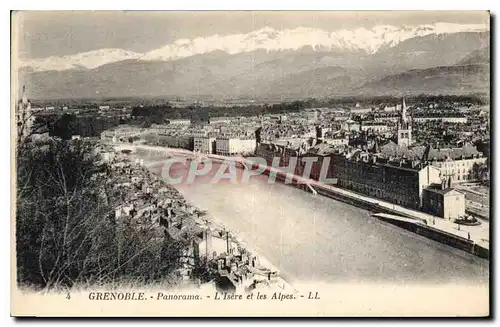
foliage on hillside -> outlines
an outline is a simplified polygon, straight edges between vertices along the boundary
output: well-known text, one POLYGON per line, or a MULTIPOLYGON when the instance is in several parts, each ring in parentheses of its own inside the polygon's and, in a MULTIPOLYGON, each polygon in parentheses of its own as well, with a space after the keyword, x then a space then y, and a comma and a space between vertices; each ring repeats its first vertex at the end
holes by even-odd
POLYGON ((100 163, 100 158, 95 152, 95 145, 85 140, 73 140, 50 139, 36 142, 26 140, 18 147, 17 160, 17 202, 16 227, 17 280, 19 284, 37 289, 71 287, 77 285, 95 285, 125 283, 136 285, 164 280, 176 281, 172 272, 176 267, 183 244, 168 243, 152 231, 153 225, 139 231, 125 223, 121 223, 114 218, 114 211, 109 204, 117 201, 112 201, 106 182, 108 166, 100 163))

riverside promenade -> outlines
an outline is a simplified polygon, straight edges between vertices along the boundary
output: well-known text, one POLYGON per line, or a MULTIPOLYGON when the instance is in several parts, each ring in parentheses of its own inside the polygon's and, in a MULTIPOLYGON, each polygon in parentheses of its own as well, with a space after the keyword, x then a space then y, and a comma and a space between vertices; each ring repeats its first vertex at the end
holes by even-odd
POLYGON ((468 239, 489 250, 489 222, 485 221, 481 221, 481 225, 475 226, 471 226, 459 225, 449 220, 444 219, 440 217, 434 216, 418 211, 402 207, 394 204, 371 198, 349 191, 328 185, 315 186, 321 187, 340 194, 376 204, 395 213, 425 221, 428 225, 443 231, 468 239))
MULTIPOLYGON (((358 203, 364 203, 371 206, 377 206, 386 211, 394 214, 421 220, 426 222, 430 226, 443 231, 471 241, 480 246, 489 250, 490 247, 489 240, 490 229, 489 222, 481 220, 481 225, 473 226, 458 225, 452 221, 418 211, 406 208, 398 205, 370 197, 348 190, 339 188, 332 185, 322 184, 317 181, 288 173, 298 184, 308 185, 317 191, 322 194, 321 190, 326 191, 331 194, 335 194, 344 199, 351 199, 358 203)), ((127 144, 122 146, 129 148, 134 148, 148 151, 160 151, 174 155, 178 155, 207 158, 222 161, 233 161, 246 166, 257 166, 262 169, 267 169, 268 173, 281 174, 288 174, 285 171, 272 167, 267 166, 263 167, 257 163, 240 156, 236 157, 227 157, 216 155, 196 154, 188 150, 145 145, 131 145, 127 144)))

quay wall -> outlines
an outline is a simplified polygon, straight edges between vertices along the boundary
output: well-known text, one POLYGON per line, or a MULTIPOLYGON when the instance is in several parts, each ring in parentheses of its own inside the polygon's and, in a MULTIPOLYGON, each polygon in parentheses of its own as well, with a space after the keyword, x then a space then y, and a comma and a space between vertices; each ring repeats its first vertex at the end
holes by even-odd
MULTIPOLYGON (((426 225, 395 220, 385 220, 385 221, 438 242, 448 245, 486 259, 489 259, 490 254, 489 250, 466 238, 426 225)), ((310 184, 316 191, 320 195, 330 198, 377 213, 382 213, 393 214, 423 222, 426 220, 398 210, 385 207, 378 204, 376 200, 369 200, 356 197, 344 192, 336 192, 330 188, 327 188, 319 183, 315 182, 310 184)), ((289 185, 306 191, 310 191, 307 185, 294 179, 289 185)), ((276 175, 276 181, 285 182, 286 174, 277 172, 276 175)), ((266 169, 263 174, 269 175, 270 171, 266 169)))
POLYGON ((475 242, 463 237, 426 225, 405 221, 394 219, 386 219, 378 217, 377 218, 392 224, 428 238, 464 251, 471 253, 480 257, 488 259, 489 257, 489 250, 477 245, 475 242))

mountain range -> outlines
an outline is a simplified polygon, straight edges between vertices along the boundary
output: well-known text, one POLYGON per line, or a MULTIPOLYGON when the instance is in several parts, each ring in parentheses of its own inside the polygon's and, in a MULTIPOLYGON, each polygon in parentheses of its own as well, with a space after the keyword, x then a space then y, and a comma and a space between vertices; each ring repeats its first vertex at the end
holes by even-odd
POLYGON ((122 49, 102 49, 68 56, 23 60, 19 66, 20 85, 27 84, 30 98, 59 98, 141 96, 204 97, 272 97, 297 98, 363 94, 368 95, 411 93, 444 93, 459 94, 475 92, 489 92, 489 34, 487 26, 479 25, 440 24, 411 27, 377 26, 370 29, 343 30, 331 32, 301 27, 291 30, 262 29, 251 33, 179 40, 160 48, 144 53, 138 53, 122 49))

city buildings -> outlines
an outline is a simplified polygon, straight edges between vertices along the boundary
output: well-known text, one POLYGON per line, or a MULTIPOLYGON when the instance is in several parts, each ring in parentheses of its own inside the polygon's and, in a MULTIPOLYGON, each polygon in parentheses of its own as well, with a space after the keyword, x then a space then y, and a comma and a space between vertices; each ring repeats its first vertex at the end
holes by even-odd
POLYGON ((257 145, 255 137, 252 136, 244 137, 220 136, 216 138, 216 154, 226 156, 232 156, 240 154, 249 154, 254 153, 257 145))
POLYGON ((189 119, 169 119, 168 122, 171 125, 189 125, 191 124, 191 120, 189 119))
POLYGON ((123 126, 107 130, 103 131, 100 136, 102 140, 107 142, 114 143, 120 142, 124 143, 129 142, 130 137, 137 137, 143 134, 143 129, 138 127, 130 126, 123 126))
POLYGON ((408 160, 418 160, 427 156, 428 162, 439 170, 441 179, 450 177, 452 184, 473 181, 476 177, 474 173, 474 169, 475 165, 481 165, 486 163, 487 158, 473 146, 469 144, 459 147, 434 147, 429 145, 427 151, 425 146, 415 146, 408 148, 403 148, 392 142, 388 142, 387 144, 380 146, 379 151, 380 156, 387 158, 397 158, 404 157, 408 160))
POLYGON ((333 177, 338 179, 338 185, 342 187, 393 203, 401 205, 409 208, 420 209, 422 205, 422 194, 424 189, 433 183, 440 183, 439 170, 431 165, 416 161, 408 161, 403 159, 387 160, 357 149, 347 154, 339 154, 332 156, 332 163, 333 177))
POLYGON ((464 116, 459 116, 449 115, 437 114, 439 115, 435 115, 415 116, 413 117, 413 121, 416 122, 439 121, 446 122, 448 123, 465 124, 468 122, 468 118, 464 116))
POLYGON ((392 111, 390 112, 378 112, 374 113, 373 119, 377 122, 392 123, 396 123, 399 121, 400 117, 400 116, 399 112, 392 111))
POLYGON ((233 119, 232 117, 210 117, 209 120, 209 124, 225 124, 230 123, 234 120, 233 119))
POLYGON ((360 130, 366 132, 381 133, 385 133, 389 130, 389 126, 387 124, 379 122, 374 121, 372 122, 363 122, 360 127, 360 130))
POLYGON ((351 119, 349 119, 342 124, 342 130, 349 132, 359 132, 361 129, 361 124, 351 119))
POLYGON ((325 143, 329 145, 335 146, 348 145, 349 140, 347 136, 340 134, 336 134, 338 135, 332 135, 331 137, 327 136, 322 138, 321 140, 325 143))
POLYGON ((372 108, 370 107, 361 107, 359 103, 354 106, 356 107, 350 109, 351 116, 352 115, 359 115, 363 116, 368 114, 372 112, 372 108))
POLYGON ((211 154, 215 153, 216 145, 216 137, 207 135, 203 136, 194 136, 193 139, 193 150, 194 152, 198 152, 206 154, 211 154))
POLYGON ((313 123, 317 122, 319 117, 318 116, 318 111, 316 109, 312 109, 312 110, 307 111, 307 118, 309 122, 313 123))

